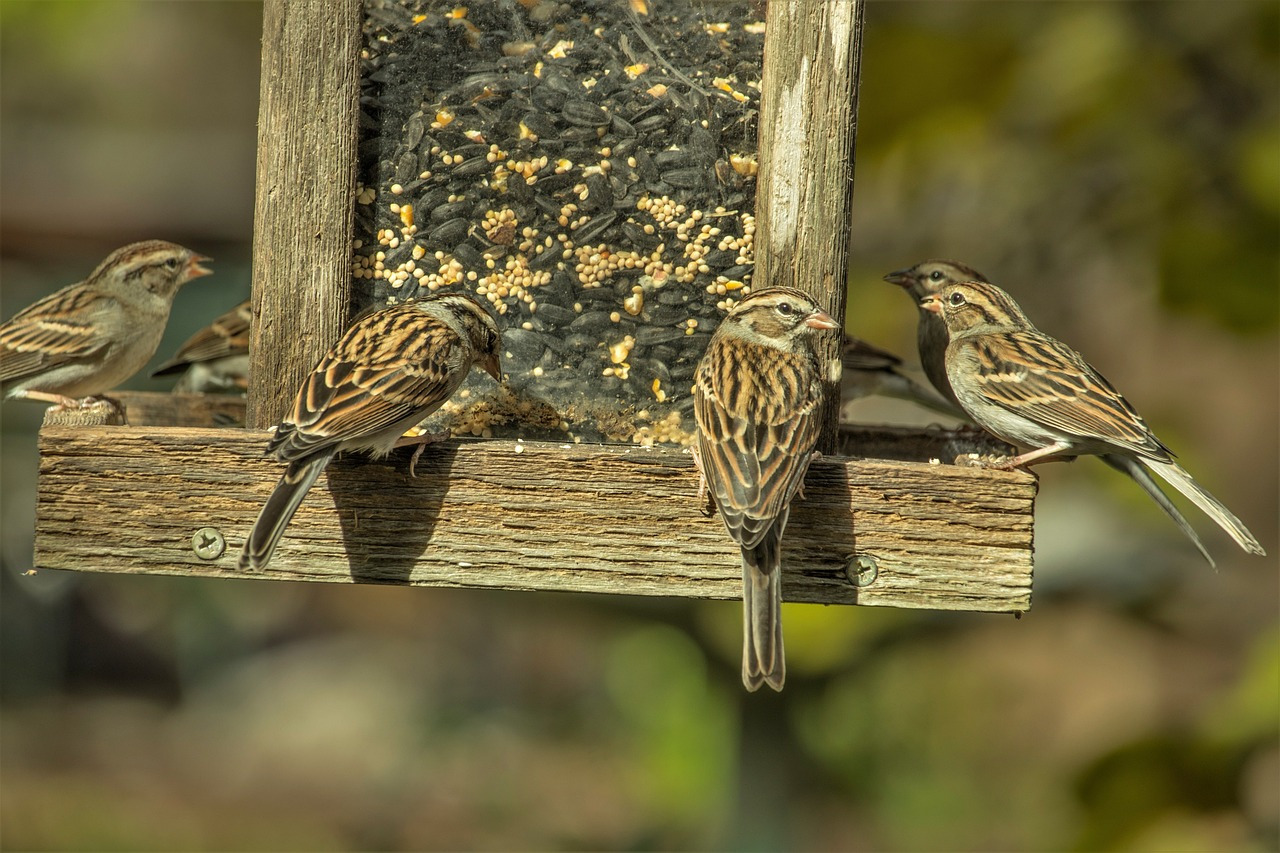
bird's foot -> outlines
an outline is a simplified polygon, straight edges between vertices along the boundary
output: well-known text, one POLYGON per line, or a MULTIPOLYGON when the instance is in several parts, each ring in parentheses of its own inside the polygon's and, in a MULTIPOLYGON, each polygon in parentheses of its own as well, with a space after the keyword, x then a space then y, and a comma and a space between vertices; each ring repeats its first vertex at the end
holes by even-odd
POLYGON ((410 459, 410 476, 416 479, 416 463, 426 447, 431 444, 451 438, 451 433, 447 430, 433 433, 425 432, 418 435, 401 437, 395 444, 396 448, 411 446, 417 446, 410 459))

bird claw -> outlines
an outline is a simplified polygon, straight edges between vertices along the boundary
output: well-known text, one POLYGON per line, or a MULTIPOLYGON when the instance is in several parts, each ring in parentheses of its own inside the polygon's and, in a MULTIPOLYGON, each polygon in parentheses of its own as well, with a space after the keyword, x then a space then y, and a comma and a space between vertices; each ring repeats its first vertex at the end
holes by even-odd
POLYGON ((416 463, 426 447, 430 444, 450 438, 452 434, 448 430, 432 433, 424 433, 418 436, 404 437, 397 441, 395 448, 415 446, 415 449, 410 459, 409 471, 412 478, 416 479, 416 463))

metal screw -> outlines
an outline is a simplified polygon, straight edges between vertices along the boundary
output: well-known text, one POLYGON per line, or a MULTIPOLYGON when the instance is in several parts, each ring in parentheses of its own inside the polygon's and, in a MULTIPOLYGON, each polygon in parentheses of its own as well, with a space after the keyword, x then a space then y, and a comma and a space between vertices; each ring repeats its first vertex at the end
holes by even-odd
POLYGON ((223 536, 217 529, 210 527, 205 527, 196 531, 192 537, 192 545, 194 553, 203 560, 215 560, 225 552, 226 544, 223 536))
POLYGON ((845 574, 849 581, 856 587, 866 587, 874 583, 878 576, 878 563, 873 556, 866 554, 860 554, 849 558, 845 566, 845 574))

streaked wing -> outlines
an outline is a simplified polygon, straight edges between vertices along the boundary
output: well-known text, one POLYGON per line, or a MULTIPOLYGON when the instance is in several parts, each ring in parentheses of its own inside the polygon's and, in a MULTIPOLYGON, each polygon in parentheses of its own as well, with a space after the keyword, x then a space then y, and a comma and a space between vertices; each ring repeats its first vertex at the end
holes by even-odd
POLYGON ((720 512, 732 536, 745 547, 755 547, 786 508, 803 481, 818 434, 818 423, 812 415, 821 395, 815 367, 806 355, 791 355, 772 350, 766 353, 750 352, 753 346, 737 340, 732 347, 713 340, 718 352, 699 369, 695 405, 700 423, 700 459, 720 512), (768 376, 752 368, 752 364, 769 366, 768 376))
POLYGON ((249 349, 249 339, 251 316, 251 302, 246 300, 216 319, 209 325, 199 331, 183 344, 173 358, 157 369, 153 376, 175 371, 192 363, 210 361, 219 358, 247 353, 249 349))
POLYGON ((1139 414, 1117 390, 1076 352, 1060 342, 1036 331, 1016 331, 1003 334, 982 336, 972 339, 978 365, 977 386, 988 400, 1016 414, 1069 435, 1102 440, 1153 458, 1168 459, 1173 455, 1151 432, 1139 414))
POLYGON ((299 458, 320 448, 379 433, 416 414, 426 417, 447 399, 465 366, 462 342, 449 326, 409 305, 372 314, 352 327, 311 372, 295 402, 290 418, 267 449, 283 462, 299 458))
POLYGON ((73 287, 55 293, 33 304, 0 326, 0 380, 7 381, 22 378, 65 363, 90 358, 108 344, 93 321, 116 306, 115 299, 80 287, 73 287))
POLYGON ((842 347, 841 355, 843 369, 878 370, 891 369, 902 365, 902 359, 892 353, 875 346, 861 339, 847 336, 842 347))

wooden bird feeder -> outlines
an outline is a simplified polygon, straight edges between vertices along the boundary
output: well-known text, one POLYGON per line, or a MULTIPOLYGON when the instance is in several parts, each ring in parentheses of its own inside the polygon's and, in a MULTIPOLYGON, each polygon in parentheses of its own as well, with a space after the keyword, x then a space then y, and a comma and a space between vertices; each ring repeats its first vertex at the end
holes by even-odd
MULTIPOLYGON (((121 393, 130 425, 109 425, 84 412, 50 416, 41 432, 35 566, 49 569, 233 577, 240 547, 282 467, 262 457, 269 427, 288 409, 304 375, 347 325, 352 311, 364 8, 360 0, 268 0, 265 4, 255 223, 252 376, 247 404, 221 397, 121 393), (249 428, 217 428, 214 423, 237 415, 249 428)), ((352 456, 333 462, 298 511, 264 578, 724 598, 737 598, 741 590, 739 554, 717 518, 699 513, 693 460, 682 447, 498 439, 458 439, 428 448, 410 477, 406 450, 378 463, 352 456)), ((788 601, 1021 613, 1031 606, 1034 477, 953 464, 954 459, 997 446, 968 432, 839 427, 836 394, 830 394, 820 449, 787 531, 783 591, 788 601)), ((815 294, 832 316, 844 317, 847 243, 840 230, 849 221, 863 0, 794 0, 768 4, 759 121, 753 285, 794 285, 815 294)), ((839 366, 834 339, 824 357, 839 366)))

